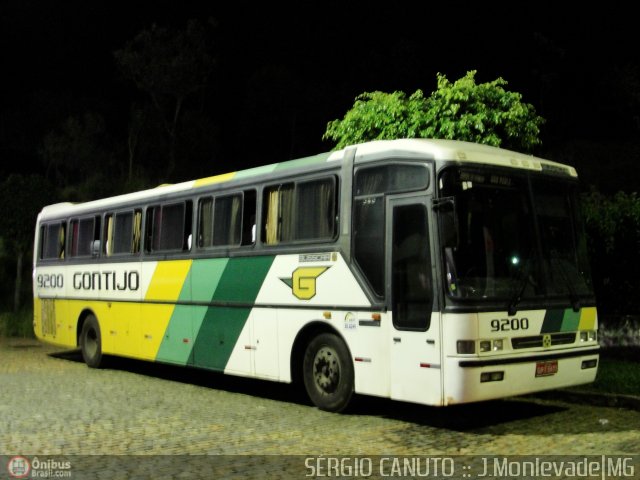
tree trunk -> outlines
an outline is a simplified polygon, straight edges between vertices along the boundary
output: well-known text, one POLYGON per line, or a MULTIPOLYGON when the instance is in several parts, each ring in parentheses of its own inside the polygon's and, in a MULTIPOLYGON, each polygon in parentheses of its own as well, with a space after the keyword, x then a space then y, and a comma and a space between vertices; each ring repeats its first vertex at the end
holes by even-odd
POLYGON ((18 249, 16 261, 16 276, 14 296, 14 304, 13 308, 14 312, 18 312, 20 305, 21 289, 22 279, 23 253, 22 249, 18 249))

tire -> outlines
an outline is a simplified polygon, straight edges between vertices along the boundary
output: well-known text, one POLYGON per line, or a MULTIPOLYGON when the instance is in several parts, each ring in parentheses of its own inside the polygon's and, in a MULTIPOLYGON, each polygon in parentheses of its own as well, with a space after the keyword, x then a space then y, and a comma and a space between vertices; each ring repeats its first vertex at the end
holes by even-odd
POLYGON ((86 319, 83 325, 80 336, 80 345, 83 359, 90 368, 100 368, 103 363, 102 347, 101 342, 101 334, 99 324, 96 317, 93 315, 89 315, 86 319))
POLYGON ((311 340, 306 349, 303 361, 303 377, 306 390, 310 399, 319 409, 332 412, 342 412, 349 404, 354 392, 354 369, 349 352, 345 344, 337 335, 329 333, 322 333, 311 340))

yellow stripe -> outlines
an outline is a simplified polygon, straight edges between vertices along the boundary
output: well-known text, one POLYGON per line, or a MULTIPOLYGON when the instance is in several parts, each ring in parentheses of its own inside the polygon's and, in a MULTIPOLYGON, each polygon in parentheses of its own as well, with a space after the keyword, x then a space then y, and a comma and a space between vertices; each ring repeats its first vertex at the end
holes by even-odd
POLYGON ((140 324, 141 332, 140 357, 150 359, 155 359, 165 332, 175 308, 174 302, 179 298, 192 263, 191 259, 181 261, 164 261, 158 263, 145 297, 146 301, 158 301, 170 303, 143 303, 140 324))
POLYGON ((592 330, 596 328, 596 317, 597 319, 596 307, 588 307, 581 310, 579 325, 579 330, 592 330))
POLYGON ((224 182, 231 180, 235 176, 235 172, 230 172, 232 173, 228 173, 210 177, 199 179, 195 181, 193 186, 196 187, 212 184, 224 182))

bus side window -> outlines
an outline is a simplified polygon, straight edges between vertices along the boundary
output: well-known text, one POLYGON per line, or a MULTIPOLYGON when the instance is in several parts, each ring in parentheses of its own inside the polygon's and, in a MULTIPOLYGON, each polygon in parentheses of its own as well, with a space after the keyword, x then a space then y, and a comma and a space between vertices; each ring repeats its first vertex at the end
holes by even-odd
POLYGON ((89 217, 91 218, 75 219, 70 222, 71 229, 70 230, 70 257, 84 257, 91 256, 94 242, 95 240, 99 240, 99 217, 89 217))
POLYGON ((130 211, 114 213, 109 213, 105 215, 104 236, 104 253, 107 257, 116 254, 131 254, 135 255, 140 252, 141 234, 142 213, 139 208, 134 211, 130 211))
POLYGON ((65 253, 65 223, 54 223, 50 224, 44 225, 41 228, 41 259, 64 259, 65 253))
POLYGON ((192 232, 192 201, 188 201, 150 207, 146 211, 145 243, 145 252, 172 251, 178 250, 184 251, 189 249, 189 237, 192 232))
POLYGON ((263 217, 264 224, 263 235, 263 241, 268 245, 272 245, 300 240, 328 241, 334 238, 336 231, 337 206, 336 197, 336 178, 332 176, 319 179, 270 186, 265 189, 263 202, 265 206, 263 217))

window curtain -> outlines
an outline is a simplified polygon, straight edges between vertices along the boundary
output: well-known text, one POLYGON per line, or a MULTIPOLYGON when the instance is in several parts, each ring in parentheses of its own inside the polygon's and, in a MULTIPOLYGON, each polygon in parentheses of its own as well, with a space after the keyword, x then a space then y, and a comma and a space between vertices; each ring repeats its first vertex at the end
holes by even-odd
POLYGON ((133 237, 132 242, 131 253, 139 253, 140 249, 141 232, 142 218, 142 212, 138 210, 134 212, 133 233, 133 237))
POLYGON ((213 201, 210 197, 201 201, 200 206, 200 220, 198 246, 202 247, 208 247, 212 245, 213 213, 213 201))
POLYGON ((113 215, 109 215, 107 218, 106 239, 105 246, 105 252, 107 256, 111 256, 113 253, 113 244, 114 240, 113 233, 113 215))
POLYGON ((267 215, 265 225, 265 229, 266 243, 270 245, 278 244, 278 229, 279 203, 280 193, 279 189, 275 189, 268 192, 268 202, 267 215))
POLYGON ((236 195, 232 197, 229 227, 227 242, 228 245, 237 245, 240 243, 241 223, 241 217, 242 219, 241 210, 241 195, 236 195))
POLYGON ((280 230, 279 241, 290 241, 294 239, 294 190, 293 185, 286 185, 280 189, 280 230))

